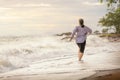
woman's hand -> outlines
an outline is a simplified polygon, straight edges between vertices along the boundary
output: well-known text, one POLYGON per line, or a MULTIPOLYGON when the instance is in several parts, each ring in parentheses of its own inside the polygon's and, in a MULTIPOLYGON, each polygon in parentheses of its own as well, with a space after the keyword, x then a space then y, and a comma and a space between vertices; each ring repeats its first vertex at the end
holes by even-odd
POLYGON ((70 38, 69 42, 73 41, 71 40, 70 38))
POLYGON ((89 34, 87 33, 86 31, 85 35, 89 34))
POLYGON ((72 40, 72 36, 69 41, 70 43, 72 40))

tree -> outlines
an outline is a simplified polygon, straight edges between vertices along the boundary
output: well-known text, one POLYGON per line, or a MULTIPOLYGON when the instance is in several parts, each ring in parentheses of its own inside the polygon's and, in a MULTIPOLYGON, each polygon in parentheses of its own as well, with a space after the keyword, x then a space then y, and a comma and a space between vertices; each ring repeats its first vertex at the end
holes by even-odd
POLYGON ((120 0, 100 0, 101 4, 103 2, 107 2, 107 6, 109 7, 113 5, 113 4, 118 5, 119 8, 120 6, 119 7, 120 0))
POLYGON ((114 26, 116 30, 116 33, 120 33, 120 8, 116 8, 118 9, 113 12, 110 12, 105 15, 104 17, 99 20, 99 23, 103 26, 109 27, 114 26))
MULTIPOLYGON (((113 9, 111 8, 111 10, 102 18, 99 21, 100 24, 103 26, 106 26, 106 27, 111 27, 111 26, 114 26, 116 30, 116 33, 120 33, 120 7, 119 6, 116 8, 113 9)), ((108 7, 109 7, 114 4, 118 5, 120 3, 120 0, 104 0, 104 1, 106 1, 109 5, 108 7)), ((103 0, 101 0, 101 3, 103 0)), ((114 5, 115 6, 115 5, 114 5)), ((112 6, 113 7, 113 6, 112 6)))
POLYGON ((108 33, 108 29, 106 28, 107 29, 102 29, 102 33, 108 33))
POLYGON ((93 34, 99 34, 101 33, 97 30, 93 32, 95 33, 93 34))

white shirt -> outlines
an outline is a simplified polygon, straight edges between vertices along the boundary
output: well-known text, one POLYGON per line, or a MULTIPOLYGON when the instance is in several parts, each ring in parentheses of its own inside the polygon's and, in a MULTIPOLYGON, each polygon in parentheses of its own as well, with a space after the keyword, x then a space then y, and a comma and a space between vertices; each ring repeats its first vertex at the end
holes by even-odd
POLYGON ((87 36, 87 33, 92 33, 92 30, 86 26, 82 27, 80 26, 76 26, 74 30, 73 29, 72 37, 74 37, 74 36, 77 32, 76 39, 76 43, 82 43, 86 40, 87 36))

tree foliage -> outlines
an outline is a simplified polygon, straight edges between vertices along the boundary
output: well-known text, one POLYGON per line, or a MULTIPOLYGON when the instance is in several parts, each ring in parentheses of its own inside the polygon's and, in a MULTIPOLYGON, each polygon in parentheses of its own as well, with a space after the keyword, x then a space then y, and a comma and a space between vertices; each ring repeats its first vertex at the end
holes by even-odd
POLYGON ((108 33, 108 29, 106 28, 107 29, 102 29, 102 33, 108 33))
MULTIPOLYGON (((116 30, 116 33, 120 33, 120 7, 117 7, 116 9, 108 12, 104 17, 99 20, 99 23, 103 26, 109 27, 114 26, 116 30)), ((110 5, 120 3, 120 0, 105 0, 103 1, 107 1, 110 5)), ((102 2, 103 0, 100 1, 102 2)), ((109 6, 108 5, 108 7, 109 7, 109 6)))
POLYGON ((99 34, 101 33, 97 30, 93 32, 95 33, 93 34, 99 34))
POLYGON ((106 2, 107 2, 107 6, 109 7, 113 5, 114 4, 119 5, 120 1, 120 0, 100 0, 101 3, 106 2))
POLYGON ((117 8, 114 12, 110 12, 106 14, 103 18, 100 19, 99 23, 103 26, 109 27, 114 26, 116 29, 116 33, 120 33, 120 8, 117 8))

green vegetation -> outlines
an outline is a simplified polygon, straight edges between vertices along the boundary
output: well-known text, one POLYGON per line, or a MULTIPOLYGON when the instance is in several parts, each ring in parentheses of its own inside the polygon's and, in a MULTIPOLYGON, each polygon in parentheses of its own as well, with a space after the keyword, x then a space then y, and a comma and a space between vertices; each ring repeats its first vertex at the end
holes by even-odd
POLYGON ((108 33, 108 29, 102 29, 102 33, 108 33))
POLYGON ((120 8, 117 8, 115 11, 107 13, 104 17, 100 19, 99 23, 103 26, 110 27, 114 26, 116 30, 116 33, 120 33, 120 8))
POLYGON ((101 4, 103 2, 107 2, 107 6, 110 7, 114 7, 111 5, 115 4, 113 5, 119 5, 120 1, 120 0, 100 0, 101 4))
POLYGON ((100 19, 99 23, 103 26, 108 27, 113 27, 114 26, 116 30, 116 33, 119 34, 120 34, 120 0, 100 0, 101 2, 106 1, 109 9, 109 11, 104 17, 100 19))
POLYGON ((105 34, 101 34, 98 36, 103 37, 109 37, 107 38, 111 37, 114 38, 118 37, 119 39, 120 35, 120 34, 110 33, 112 34, 103 33, 105 34))
POLYGON ((95 33, 93 34, 99 34, 101 33, 97 30, 93 32, 95 33))

